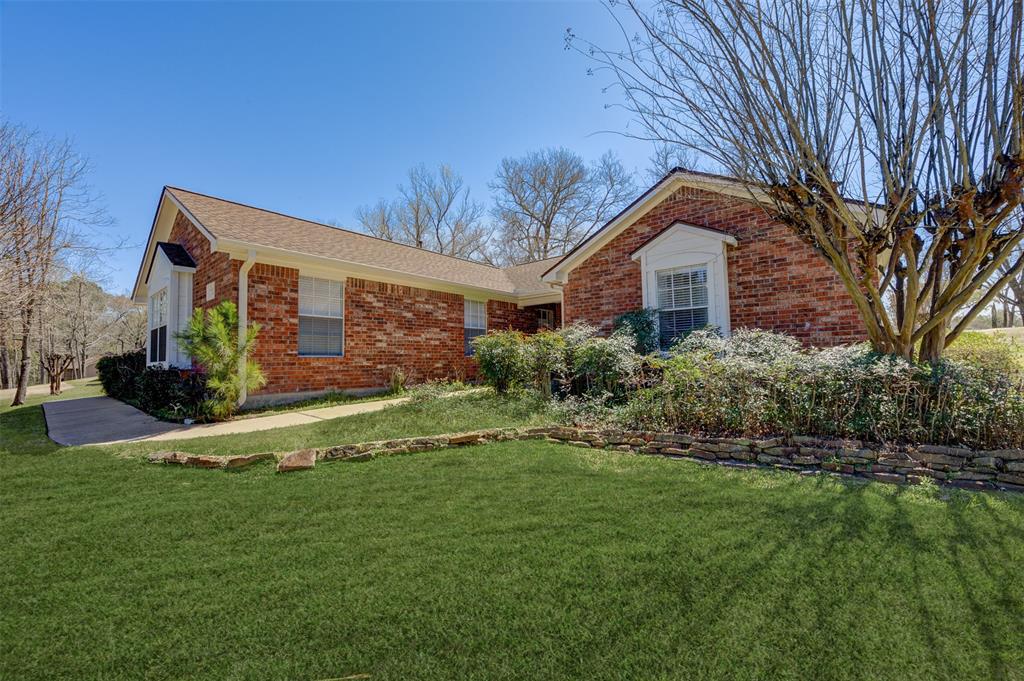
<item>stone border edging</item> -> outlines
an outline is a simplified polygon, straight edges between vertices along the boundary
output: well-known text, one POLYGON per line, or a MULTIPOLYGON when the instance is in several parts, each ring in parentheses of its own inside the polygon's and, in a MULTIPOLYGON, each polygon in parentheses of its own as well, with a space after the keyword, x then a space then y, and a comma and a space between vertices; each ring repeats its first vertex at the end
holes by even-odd
POLYGON ((808 473, 824 472, 858 476, 889 483, 916 484, 926 478, 964 488, 983 490, 999 489, 1024 492, 1024 449, 982 451, 931 445, 897 448, 851 440, 796 436, 762 439, 693 437, 686 434, 578 428, 562 426, 544 426, 528 428, 506 428, 338 445, 333 447, 304 449, 281 454, 267 453, 232 456, 193 455, 181 452, 155 452, 147 458, 152 463, 169 463, 202 468, 239 468, 261 460, 277 459, 277 471, 284 472, 314 468, 316 461, 363 461, 377 457, 512 440, 542 440, 580 447, 665 456, 733 466, 769 467, 808 473))

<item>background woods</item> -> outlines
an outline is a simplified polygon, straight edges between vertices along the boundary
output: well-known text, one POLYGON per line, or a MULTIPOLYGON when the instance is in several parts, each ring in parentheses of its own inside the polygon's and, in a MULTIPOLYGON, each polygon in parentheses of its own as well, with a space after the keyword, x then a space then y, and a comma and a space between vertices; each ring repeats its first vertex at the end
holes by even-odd
POLYGON ((105 351, 139 346, 145 316, 125 298, 106 293, 90 274, 97 267, 100 250, 89 241, 89 229, 106 223, 106 216, 87 183, 88 163, 76 154, 68 141, 47 139, 27 129, 6 122, 0 123, 0 388, 15 388, 14 404, 22 404, 28 384, 47 382, 51 377, 48 368, 69 370, 73 376, 84 376, 92 359, 105 351))

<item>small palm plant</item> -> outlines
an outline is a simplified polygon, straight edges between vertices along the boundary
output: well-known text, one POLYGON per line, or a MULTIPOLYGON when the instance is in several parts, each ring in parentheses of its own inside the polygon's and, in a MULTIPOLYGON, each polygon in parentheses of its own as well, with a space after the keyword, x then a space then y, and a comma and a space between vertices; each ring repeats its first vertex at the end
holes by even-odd
POLYGON ((207 385, 213 396, 206 401, 206 410, 216 419, 227 419, 235 412, 244 387, 246 391, 254 391, 265 385, 266 381, 259 364, 249 358, 260 329, 258 324, 249 324, 243 343, 238 340, 238 313, 235 303, 226 301, 205 312, 201 309, 195 310, 185 331, 175 334, 179 344, 206 373, 207 385))

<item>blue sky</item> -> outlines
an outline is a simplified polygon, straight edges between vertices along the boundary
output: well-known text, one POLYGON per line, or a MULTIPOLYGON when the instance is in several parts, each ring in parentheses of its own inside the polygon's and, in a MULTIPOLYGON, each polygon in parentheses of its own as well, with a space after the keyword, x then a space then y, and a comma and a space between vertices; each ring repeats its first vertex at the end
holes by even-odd
POLYGON ((596 3, 355 3, 5 2, 0 4, 0 108, 8 118, 52 136, 69 136, 93 164, 92 182, 116 222, 104 239, 126 238, 131 246, 110 255, 107 288, 120 292, 131 287, 161 186, 171 184, 308 218, 355 227, 354 208, 391 194, 411 165, 447 162, 464 175, 476 199, 489 203, 488 183, 501 158, 548 146, 567 146, 589 160, 612 148, 629 168, 646 169, 650 145, 604 130, 626 131, 629 114, 605 105, 619 101, 599 76, 587 76, 588 59, 563 47, 566 27, 604 44, 618 39, 605 9, 596 3))

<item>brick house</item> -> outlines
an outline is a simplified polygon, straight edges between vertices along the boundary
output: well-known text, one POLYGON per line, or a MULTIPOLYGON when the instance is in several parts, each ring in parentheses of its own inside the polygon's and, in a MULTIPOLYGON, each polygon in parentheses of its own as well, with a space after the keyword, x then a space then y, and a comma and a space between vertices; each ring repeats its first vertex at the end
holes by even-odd
POLYGON ((387 386, 391 372, 399 368, 414 381, 475 375, 469 339, 488 330, 512 328, 528 332, 583 320, 609 332, 616 315, 644 306, 656 308, 664 342, 687 330, 713 324, 728 334, 732 328, 757 327, 789 333, 812 345, 833 345, 861 340, 865 334, 857 313, 833 271, 813 250, 769 218, 756 199, 726 178, 676 169, 565 256, 504 269, 447 256, 177 188, 163 188, 132 298, 148 307, 147 362, 152 365, 190 366, 173 339, 196 307, 208 308, 228 299, 238 303, 240 323, 258 322, 262 328, 254 354, 269 382, 254 401, 301 397, 332 390, 367 392, 387 386))

